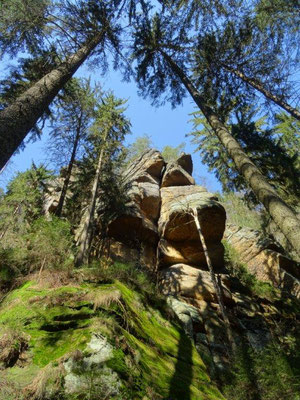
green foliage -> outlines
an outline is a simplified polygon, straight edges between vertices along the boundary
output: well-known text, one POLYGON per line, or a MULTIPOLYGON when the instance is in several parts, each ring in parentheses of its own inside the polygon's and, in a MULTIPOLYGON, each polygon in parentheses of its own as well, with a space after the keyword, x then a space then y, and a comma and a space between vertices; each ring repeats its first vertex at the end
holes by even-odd
MULTIPOLYGON (((15 101, 17 97, 21 95, 26 90, 29 88, 42 77, 51 71, 57 65, 58 55, 54 47, 49 49, 40 51, 38 55, 33 56, 26 58, 19 58, 17 66, 11 66, 9 74, 5 78, 0 81, 0 109, 3 109, 15 101)), ((47 117, 50 112, 50 108, 44 111, 47 117)))
POLYGON ((74 159, 79 160, 83 157, 84 151, 84 146, 88 146, 87 139, 91 126, 95 119, 97 102, 98 104, 103 94, 98 84, 91 85, 90 79, 82 79, 72 78, 65 87, 57 102, 57 108, 55 112, 52 116, 50 136, 46 146, 49 156, 49 160, 59 168, 69 165, 70 162, 74 162, 74 159))
POLYGON ((260 281, 252 274, 248 271, 247 266, 240 261, 239 255, 235 249, 224 239, 222 242, 224 246, 225 250, 224 258, 226 267, 228 270, 231 276, 237 278, 240 284, 253 296, 266 299, 270 301, 274 301, 278 299, 279 295, 278 291, 270 284, 265 282, 260 281))
POLYGON ((7 52, 14 56, 19 51, 36 51, 39 46, 40 48, 43 41, 43 34, 45 26, 47 12, 51 3, 50 0, 32 0, 28 1, 18 0, 2 0, 0 6, 0 58, 7 52))
POLYGON ((6 248, 0 248, 0 278, 1 286, 10 286, 14 283, 14 278, 24 276, 29 272, 33 272, 37 270, 52 269, 57 269, 61 270, 70 267, 73 263, 74 256, 73 239, 70 233, 70 224, 66 221, 61 220, 54 216, 50 222, 43 217, 40 217, 32 223, 31 227, 25 233, 17 235, 15 243, 11 243, 11 246, 6 248))
POLYGON ((162 149, 161 153, 164 159, 167 163, 170 162, 175 161, 180 155, 184 150, 185 145, 186 144, 182 143, 175 147, 167 145, 162 149))
POLYGON ((145 134, 143 136, 137 137, 135 141, 127 147, 126 152, 127 152, 126 163, 128 165, 132 162, 138 158, 145 152, 153 148, 153 143, 150 136, 145 134))
POLYGON ((92 273, 100 282, 105 283, 109 283, 113 282, 117 280, 125 284, 131 288, 137 291, 142 291, 144 295, 148 294, 147 295, 151 302, 151 297, 154 299, 158 299, 162 300, 162 297, 157 293, 157 289, 155 285, 152 280, 152 278, 148 271, 140 267, 139 265, 127 264, 117 262, 111 263, 104 258, 99 261, 94 261, 90 264, 90 268, 92 273))
POLYGON ((243 227, 247 227, 252 229, 259 230, 262 228, 263 220, 260 210, 252 208, 247 204, 242 193, 227 192, 219 196, 219 200, 224 207, 226 211, 227 222, 243 227))
POLYGON ((43 214, 43 198, 46 191, 46 182, 54 175, 42 165, 37 167, 33 164, 32 168, 22 173, 18 173, 16 177, 11 180, 8 185, 6 194, 0 198, 0 234, 1 246, 4 248, 13 247, 17 247, 19 242, 19 247, 25 247, 21 237, 29 230, 33 221, 43 214))
MULTIPOLYGON (((240 110, 235 113, 236 121, 228 120, 227 125, 233 137, 238 141, 245 152, 260 170, 270 183, 275 186, 283 199, 293 206, 297 205, 300 192, 299 157, 296 149, 299 144, 297 140, 296 129, 297 125, 292 117, 287 117, 284 113, 277 117, 282 119, 282 123, 277 124, 271 129, 265 128, 266 118, 264 117, 254 120, 256 112, 253 107, 241 106, 240 110)), ((203 128, 190 134, 194 137, 193 141, 197 146, 203 162, 207 165, 210 171, 214 171, 216 177, 222 185, 224 192, 233 191, 245 191, 245 198, 256 205, 257 201, 254 195, 248 188, 247 183, 237 170, 233 162, 229 157, 217 138, 213 133, 211 128, 198 111, 194 115, 194 129, 200 124, 203 128)))
POLYGON ((24 275, 37 269, 58 268, 63 268, 72 262, 73 252, 73 244, 69 222, 54 218, 50 221, 41 216, 43 213, 43 202, 48 180, 53 175, 42 166, 38 167, 33 166, 31 169, 17 175, 8 185, 7 193, 2 197, 0 205, 1 214, 0 227, 1 228, 0 267, 1 287, 10 286, 14 283, 14 278, 24 275))
POLYGON ((32 168, 24 172, 19 173, 9 182, 5 196, 2 197, 0 205, 1 209, 1 225, 5 220, 7 215, 9 214, 16 217, 17 214, 19 223, 20 219, 25 221, 25 223, 30 223, 42 213, 43 195, 46 189, 46 182, 54 175, 42 165, 37 168, 33 163, 32 168), (21 208, 16 211, 17 207, 21 208))
POLYGON ((38 268, 55 268, 62 269, 71 264, 74 257, 73 252, 73 246, 72 237, 70 233, 70 224, 66 221, 60 219, 54 216, 51 221, 46 220, 43 216, 33 222, 30 232, 26 236, 28 244, 27 257, 27 263, 30 270, 34 270, 38 268))
MULTIPOLYGON (((116 399, 135 399, 168 397, 171 392, 174 398, 197 400, 203 396, 208 400, 215 400, 224 398, 210 381, 203 363, 192 342, 177 325, 167 320, 162 309, 154 305, 154 300, 150 306, 145 286, 146 278, 135 278, 136 270, 129 272, 131 267, 119 264, 112 268, 111 276, 119 270, 119 278, 126 280, 136 280, 136 284, 128 285, 115 280, 111 283, 99 283, 96 268, 80 269, 75 273, 81 279, 73 285, 46 288, 35 282, 29 282, 9 294, 0 306, 0 332, 5 327, 10 326, 29 337, 30 361, 22 368, 15 365, 6 372, 9 383, 16 379, 33 398, 39 390, 41 398, 59 398, 69 400, 74 399, 77 395, 82 399, 97 399, 106 388, 105 383, 109 381, 113 384, 116 378, 120 383, 116 399), (91 350, 87 345, 95 332, 106 337, 113 348, 112 357, 107 361, 88 371, 83 359, 91 354, 91 350), (74 374, 78 373, 89 382, 90 391, 69 395, 62 390, 66 371, 62 366, 62 362, 72 359, 78 368, 71 368, 74 374), (50 396, 50 388, 53 388, 53 380, 57 382, 56 391, 50 396), (80 365, 85 366, 84 371, 80 371, 80 365), (119 293, 113 299, 111 293, 119 293), (60 379, 53 378, 58 372, 60 379), (19 379, 21 369, 23 379, 19 379), (103 381, 103 386, 97 386, 103 381)), ((152 291, 151 298, 156 295, 152 291)))
POLYGON ((258 399, 265 400, 300 400, 299 382, 296 369, 292 369, 289 360, 287 356, 277 343, 269 344, 264 350, 256 351, 246 347, 240 349, 235 358, 231 376, 227 376, 224 386, 224 394, 226 398, 234 400, 254 400, 258 399))

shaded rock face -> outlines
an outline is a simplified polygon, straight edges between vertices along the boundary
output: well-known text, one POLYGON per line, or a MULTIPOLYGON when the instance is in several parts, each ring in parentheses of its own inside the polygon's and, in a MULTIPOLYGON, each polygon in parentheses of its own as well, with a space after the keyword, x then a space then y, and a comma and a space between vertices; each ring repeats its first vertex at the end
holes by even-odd
POLYGON ((206 189, 199 186, 189 185, 191 186, 179 186, 165 187, 161 188, 161 211, 158 223, 158 231, 161 239, 158 248, 158 264, 159 268, 176 263, 181 262, 194 265, 200 268, 207 268, 203 250, 191 211, 196 208, 205 240, 209 251, 212 256, 212 262, 215 268, 219 269, 223 267, 223 248, 221 241, 225 226, 225 210, 218 202, 216 197, 206 191, 206 189))
POLYGON ((180 186, 194 185, 195 181, 190 174, 183 169, 180 165, 176 163, 171 163, 173 164, 168 164, 168 165, 163 177, 161 187, 180 186))
MULTIPOLYGON (((206 271, 194 268, 185 264, 176 264, 160 272, 159 276, 160 276, 159 282, 160 282, 162 292, 167 295, 180 296, 188 300, 189 299, 203 300, 212 303, 217 303, 217 297, 209 271, 206 271)), ((221 277, 225 303, 232 304, 233 302, 229 287, 228 279, 226 279, 226 275, 222 274, 221 277)))
MULTIPOLYGON (((47 182, 47 191, 44 196, 43 203, 43 210, 45 215, 48 216, 56 211, 60 198, 65 178, 66 178, 67 168, 61 168, 59 176, 47 182)), ((77 175, 78 169, 76 165, 73 168, 73 172, 70 178, 70 183, 74 183, 77 179, 77 175)), ((65 198, 69 198, 72 194, 69 187, 65 198)))
POLYGON ((224 237, 237 252, 242 263, 246 265, 249 271, 262 281, 268 282, 276 287, 287 290, 296 297, 300 298, 300 286, 299 277, 300 279, 299 267, 297 263, 280 253, 280 248, 268 238, 262 237, 261 233, 249 228, 242 228, 232 224, 227 224, 224 237))
POLYGON ((124 173, 124 182, 128 187, 128 196, 129 200, 126 206, 127 211, 109 224, 108 235, 120 241, 122 241, 132 246, 137 247, 142 243, 150 243, 156 245, 158 238, 158 232, 156 222, 159 216, 160 208, 160 182, 162 170, 165 164, 164 160, 159 152, 155 150, 150 150, 142 155, 139 159, 132 163, 124 173))

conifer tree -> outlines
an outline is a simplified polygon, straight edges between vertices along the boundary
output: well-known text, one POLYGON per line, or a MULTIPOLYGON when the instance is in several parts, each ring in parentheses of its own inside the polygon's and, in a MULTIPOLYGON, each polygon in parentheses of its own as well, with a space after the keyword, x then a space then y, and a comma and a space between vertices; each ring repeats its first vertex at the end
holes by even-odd
POLYGON ((95 163, 96 167, 91 189, 91 193, 88 206, 85 215, 82 229, 78 243, 79 250, 76 260, 77 267, 88 262, 91 243, 93 236, 93 225, 95 218, 96 203, 99 185, 103 168, 108 159, 112 157, 115 153, 120 151, 120 145, 130 128, 130 123, 124 114, 125 108, 123 107, 126 101, 117 98, 112 94, 108 94, 103 99, 96 112, 95 122, 91 128, 90 137, 94 149, 95 163))
POLYGON ((296 251, 300 255, 299 230, 299 220, 294 212, 280 197, 274 188, 268 182, 231 134, 222 120, 211 104, 211 98, 199 92, 191 79, 186 72, 184 54, 180 53, 171 35, 170 26, 156 14, 151 21, 144 19, 141 23, 139 31, 135 34, 134 53, 137 60, 137 72, 140 88, 144 90, 144 95, 150 95, 155 99, 169 87, 172 89, 171 94, 174 105, 181 101, 181 90, 185 88, 201 111, 211 127, 213 132, 233 160, 237 169, 251 188, 257 198, 264 206, 296 251), (151 74, 151 70, 155 65, 155 74, 151 74), (168 53, 168 49, 172 52, 172 56, 168 53))
POLYGON ((73 78, 68 84, 64 95, 59 102, 53 121, 47 148, 50 153, 50 157, 51 161, 61 166, 66 168, 63 185, 57 208, 55 212, 57 216, 61 215, 74 166, 75 160, 80 158, 80 152, 86 141, 89 129, 92 124, 94 119, 97 100, 99 100, 101 93, 99 86, 91 87, 90 80, 79 80, 73 78))
MULTIPOLYGON (((2 169, 24 139, 29 131, 33 128, 39 119, 58 93, 70 79, 86 59, 93 53, 95 54, 96 48, 99 53, 103 55, 106 43, 110 43, 112 48, 118 48, 118 43, 119 25, 115 23, 116 15, 116 9, 102 2, 100 4, 93 2, 87 5, 81 1, 76 9, 76 18, 84 18, 80 22, 84 27, 84 31, 75 26, 73 30, 77 33, 76 40, 77 44, 82 38, 81 44, 75 46, 76 48, 75 53, 72 47, 64 61, 60 62, 56 67, 44 76, 23 93, 12 103, 0 112, 0 139, 1 143, 0 158, 0 169, 2 169), (91 9, 92 4, 94 8, 91 9)), ((74 11, 71 3, 68 2, 71 10, 74 11)), ((67 46, 65 51, 68 51, 67 46)))
MULTIPOLYGON (((256 110, 247 106, 242 106, 233 113, 233 117, 226 121, 226 125, 235 139, 242 145, 244 150, 251 159, 259 168, 289 205, 295 207, 299 204, 300 188, 299 156, 297 150, 300 144, 297 145, 297 138, 295 130, 296 126, 291 125, 292 129, 287 131, 278 123, 271 129, 266 128, 266 117, 256 118, 256 110), (294 143, 290 142, 293 138, 294 143)), ((232 191, 246 191, 245 197, 253 203, 257 201, 253 195, 252 191, 249 191, 247 184, 223 148, 219 146, 218 138, 214 135, 211 128, 206 119, 202 117, 200 111, 194 114, 194 125, 195 131, 191 134, 204 163, 208 165, 209 169, 214 172, 217 178, 222 183, 223 191, 227 192, 232 191), (203 129, 198 129, 199 124, 203 126, 203 129)), ((281 118, 287 118, 286 123, 294 119, 286 114, 280 114, 281 118)))

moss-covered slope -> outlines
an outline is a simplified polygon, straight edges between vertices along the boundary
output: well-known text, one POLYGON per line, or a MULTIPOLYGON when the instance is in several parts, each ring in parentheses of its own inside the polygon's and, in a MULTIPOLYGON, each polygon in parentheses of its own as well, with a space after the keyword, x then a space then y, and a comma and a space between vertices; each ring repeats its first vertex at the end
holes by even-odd
POLYGON ((162 399, 214 400, 223 398, 208 376, 204 365, 195 347, 179 326, 167 319, 162 303, 155 307, 153 300, 142 291, 135 289, 118 281, 106 284, 85 280, 71 285, 50 288, 33 281, 28 282, 8 295, 2 303, 0 309, 0 330, 2 345, 0 352, 0 400, 21 399, 162 399))

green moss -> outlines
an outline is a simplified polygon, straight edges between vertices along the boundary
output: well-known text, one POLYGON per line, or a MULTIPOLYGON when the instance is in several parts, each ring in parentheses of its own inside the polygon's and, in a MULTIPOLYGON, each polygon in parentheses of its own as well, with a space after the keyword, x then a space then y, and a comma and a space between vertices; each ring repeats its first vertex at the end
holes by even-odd
POLYGON ((69 297, 73 294, 81 292, 81 288, 64 287, 56 289, 48 289, 39 290, 34 287, 34 282, 28 282, 20 288, 11 293, 6 299, 1 308, 0 317, 0 331, 9 328, 25 332, 30 338, 29 344, 33 363, 41 368, 61 356, 76 349, 83 349, 90 337, 90 333, 87 328, 90 322, 90 317, 93 317, 93 312, 87 308, 81 309, 80 311, 72 310, 64 305, 60 306, 52 306, 51 299, 58 299, 62 295, 69 297))
POLYGON ((121 378, 126 379, 128 378, 129 369, 125 361, 125 356, 124 352, 120 349, 114 349, 113 354, 113 358, 111 359, 106 363, 109 368, 118 373, 121 378))
POLYGON ((118 281, 109 284, 102 285, 67 286, 51 289, 38 288, 34 282, 28 282, 11 293, 2 304, 0 310, 0 331, 12 326, 30 337, 29 346, 31 361, 24 369, 24 380, 20 376, 20 369, 14 366, 9 373, 22 385, 27 385, 42 368, 57 364, 62 357, 77 350, 85 351, 93 332, 105 332, 114 347, 113 358, 107 362, 107 367, 116 372, 122 383, 122 399, 137 399, 149 395, 149 390, 171 399, 200 399, 215 400, 223 398, 211 382, 204 364, 195 347, 179 326, 167 320, 160 309, 155 309, 147 303, 147 296, 142 289, 138 291, 118 281), (101 303, 96 306, 97 297, 115 292, 121 293, 115 300, 101 303), (123 344, 120 348, 120 341, 123 336, 123 344), (118 340, 116 340, 116 331, 118 331, 118 340))
POLYGON ((146 309, 141 306, 141 302, 138 294, 118 281, 116 284, 122 294, 127 307, 130 311, 132 330, 132 334, 125 330, 123 332, 131 347, 137 351, 140 369, 144 381, 156 388, 158 393, 162 394, 166 397, 172 395, 174 399, 219 399, 223 398, 211 383, 204 364, 199 354, 189 338, 185 334, 181 328, 163 318, 160 312, 150 308, 146 309))

